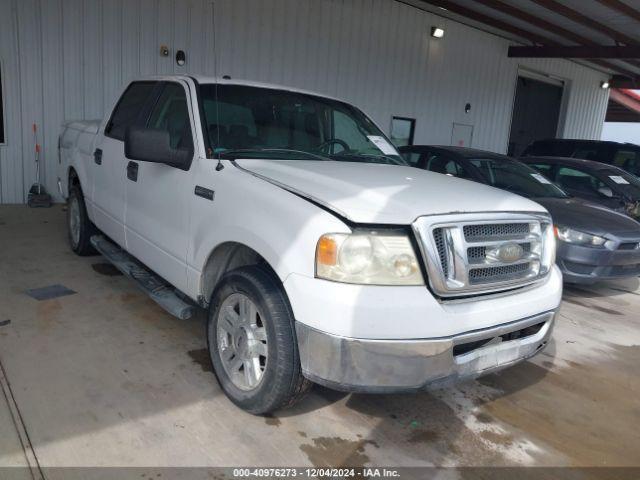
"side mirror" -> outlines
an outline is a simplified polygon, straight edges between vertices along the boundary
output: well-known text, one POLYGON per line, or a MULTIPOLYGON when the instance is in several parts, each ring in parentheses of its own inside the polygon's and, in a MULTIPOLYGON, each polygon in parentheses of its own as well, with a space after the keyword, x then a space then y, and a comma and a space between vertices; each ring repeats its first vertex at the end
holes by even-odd
POLYGON ((168 131, 148 128, 131 126, 125 131, 124 150, 127 159, 157 163, 162 163, 179 169, 188 170, 190 166, 193 155, 193 149, 176 149, 171 147, 170 142, 170 135, 168 131))

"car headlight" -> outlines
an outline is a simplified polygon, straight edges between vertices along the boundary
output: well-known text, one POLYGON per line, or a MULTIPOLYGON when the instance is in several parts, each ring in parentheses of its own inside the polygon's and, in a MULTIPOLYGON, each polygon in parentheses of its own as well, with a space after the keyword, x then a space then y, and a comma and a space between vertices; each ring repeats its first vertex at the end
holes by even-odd
POLYGON ((587 246, 598 247, 602 246, 606 243, 607 239, 599 236, 593 235, 569 228, 568 227, 556 226, 555 229, 557 237, 562 241, 569 243, 587 246))
POLYGON ((369 232, 355 232, 351 234, 336 233, 323 235, 318 242, 316 252, 316 276, 324 279, 346 283, 380 285, 423 285, 424 283, 416 255, 407 235, 369 232))

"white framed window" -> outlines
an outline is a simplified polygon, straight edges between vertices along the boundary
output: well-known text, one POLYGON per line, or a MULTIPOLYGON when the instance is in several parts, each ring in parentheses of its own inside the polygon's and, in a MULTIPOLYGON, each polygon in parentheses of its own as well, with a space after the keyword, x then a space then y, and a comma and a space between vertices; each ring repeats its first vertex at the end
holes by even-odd
POLYGON ((413 145, 415 126, 415 119, 411 118, 393 116, 391 124, 391 135, 390 135, 392 143, 397 147, 411 145, 413 145))

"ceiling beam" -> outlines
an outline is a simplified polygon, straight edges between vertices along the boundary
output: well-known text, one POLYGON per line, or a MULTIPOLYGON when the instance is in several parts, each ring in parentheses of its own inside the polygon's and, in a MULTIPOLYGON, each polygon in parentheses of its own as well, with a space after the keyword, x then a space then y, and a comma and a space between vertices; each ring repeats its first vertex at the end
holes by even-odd
MULTIPOLYGON (((591 45, 595 46, 599 44, 593 40, 563 27, 508 4, 500 0, 474 0, 475 2, 509 15, 537 27, 581 45, 591 45)), ((628 63, 640 68, 640 62, 632 61, 628 63)), ((591 58, 608 58, 606 57, 596 56, 591 58)), ((571 57, 574 58, 588 58, 590 57, 571 57)), ((636 58, 635 54, 633 56, 625 58, 636 58)), ((613 58, 624 58, 622 57, 610 57, 613 58)))
POLYGON ((640 114, 640 101, 631 96, 625 95, 624 91, 617 89, 611 89, 610 98, 617 103, 624 106, 628 109, 640 114))
POLYGON ((500 0, 474 0, 474 1, 523 21, 542 29, 575 42, 575 43, 587 45, 592 44, 597 44, 597 42, 564 28, 558 25, 519 9, 500 0))
MULTIPOLYGON (((511 24, 453 2, 449 0, 421 0, 422 2, 445 9, 453 13, 466 17, 470 19, 512 34, 521 38, 525 38, 535 44, 550 46, 562 46, 559 43, 547 37, 520 28, 511 24)), ((600 60, 594 60, 591 62, 609 70, 616 72, 632 79, 636 78, 638 74, 617 65, 600 60)))
POLYGON ((578 11, 564 5, 555 0, 530 0, 533 2, 553 12, 564 16, 577 23, 581 24, 610 37, 612 39, 617 42, 629 45, 639 45, 640 41, 637 40, 602 23, 578 11))
POLYGON ((615 10, 623 14, 640 22, 640 11, 628 5, 620 0, 596 0, 601 4, 613 10, 615 10))
POLYGON ((508 52, 508 56, 516 58, 570 58, 593 59, 601 58, 604 59, 621 59, 640 58, 640 46, 607 46, 597 45, 595 46, 510 46, 508 52))
POLYGON ((424 2, 460 15, 490 26, 528 40, 536 44, 548 44, 553 41, 543 36, 542 36, 517 27, 511 24, 489 16, 477 11, 455 3, 449 0, 421 0, 424 2))
POLYGON ((610 85, 612 88, 631 89, 640 89, 640 78, 632 79, 628 78, 624 76, 614 75, 610 80, 610 85))

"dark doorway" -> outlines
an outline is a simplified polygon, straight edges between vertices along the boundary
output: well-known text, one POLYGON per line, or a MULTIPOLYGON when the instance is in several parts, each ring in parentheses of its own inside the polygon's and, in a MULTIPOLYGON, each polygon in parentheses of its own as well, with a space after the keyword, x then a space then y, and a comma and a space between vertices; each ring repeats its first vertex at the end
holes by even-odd
POLYGON ((532 141, 556 137, 562 100, 563 88, 562 84, 552 84, 519 75, 517 84, 508 149, 508 155, 519 156, 532 141))

